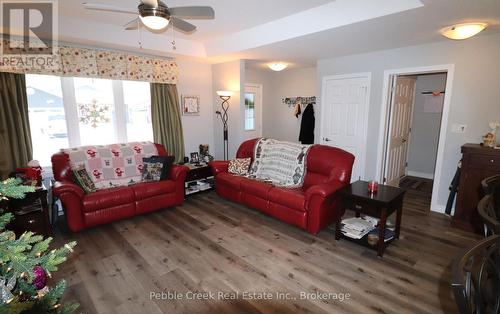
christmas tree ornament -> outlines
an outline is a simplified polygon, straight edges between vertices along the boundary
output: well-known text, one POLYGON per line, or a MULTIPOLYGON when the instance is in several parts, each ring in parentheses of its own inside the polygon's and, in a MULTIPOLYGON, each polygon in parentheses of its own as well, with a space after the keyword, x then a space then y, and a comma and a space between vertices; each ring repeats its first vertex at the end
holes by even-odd
POLYGON ((12 294, 12 290, 13 290, 16 284, 16 278, 15 276, 11 276, 7 281, 4 277, 0 278, 0 299, 1 303, 9 303, 14 299, 14 295, 12 294))
POLYGON ((34 278, 32 282, 36 289, 38 290, 42 289, 46 286, 47 282, 47 278, 45 270, 40 266, 35 266, 33 269, 34 278))

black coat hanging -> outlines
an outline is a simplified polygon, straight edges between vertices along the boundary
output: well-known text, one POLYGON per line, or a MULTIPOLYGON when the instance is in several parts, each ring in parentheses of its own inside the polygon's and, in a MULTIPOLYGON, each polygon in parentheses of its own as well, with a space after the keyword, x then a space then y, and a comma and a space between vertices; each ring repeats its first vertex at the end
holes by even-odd
POLYGON ((315 120, 313 104, 309 103, 304 111, 302 115, 301 126, 300 132, 299 135, 299 141, 303 144, 313 144, 314 142, 314 136, 315 120))

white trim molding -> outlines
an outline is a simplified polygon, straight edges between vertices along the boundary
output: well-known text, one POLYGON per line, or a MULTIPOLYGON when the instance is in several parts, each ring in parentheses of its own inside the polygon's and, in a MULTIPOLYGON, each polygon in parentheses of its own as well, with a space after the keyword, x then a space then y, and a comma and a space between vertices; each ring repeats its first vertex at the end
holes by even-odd
POLYGON ((442 171, 442 167, 444 160, 444 150, 446 142, 448 123, 448 119, 450 110, 455 67, 455 64, 444 64, 442 65, 437 65, 420 67, 404 68, 388 70, 384 71, 380 125, 378 145, 376 174, 381 182, 383 182, 383 175, 382 171, 383 155, 385 146, 388 117, 388 112, 390 97, 389 87, 392 76, 397 75, 412 75, 447 72, 447 76, 443 108, 438 145, 431 202, 431 211, 444 213, 444 206, 437 204, 438 195, 438 191, 440 184, 442 171))
POLYGON ((434 179, 434 173, 427 173, 415 171, 408 170, 407 173, 408 176, 417 177, 419 178, 432 179, 430 180, 434 179))

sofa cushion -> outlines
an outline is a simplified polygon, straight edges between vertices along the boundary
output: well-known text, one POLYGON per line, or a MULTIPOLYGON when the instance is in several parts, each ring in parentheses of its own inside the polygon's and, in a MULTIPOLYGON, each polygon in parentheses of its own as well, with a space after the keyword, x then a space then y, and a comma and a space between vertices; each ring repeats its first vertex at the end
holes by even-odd
POLYGON ((289 207, 301 211, 305 211, 305 194, 303 188, 291 189, 277 187, 273 187, 269 192, 269 201, 289 207))
POLYGON ((119 187, 117 188, 105 189, 92 193, 85 195, 83 199, 83 208, 84 212, 90 212, 106 208, 114 207, 125 204, 132 203, 134 202, 134 193, 131 187, 119 187))
POLYGON ((250 195, 256 196, 262 199, 268 200, 268 194, 272 187, 270 184, 262 182, 255 180, 245 178, 241 183, 241 190, 245 193, 252 194, 250 195))
POLYGON ((239 176, 234 175, 227 173, 221 173, 216 176, 216 186, 219 185, 225 185, 230 187, 238 191, 240 191, 241 183, 242 181, 246 179, 246 178, 239 176))
POLYGON ((151 182, 147 182, 141 183, 131 186, 132 190, 134 191, 135 199, 136 201, 143 200, 150 197, 157 196, 157 195, 170 193, 175 191, 175 185, 174 181, 170 180, 162 180, 164 181, 151 182))

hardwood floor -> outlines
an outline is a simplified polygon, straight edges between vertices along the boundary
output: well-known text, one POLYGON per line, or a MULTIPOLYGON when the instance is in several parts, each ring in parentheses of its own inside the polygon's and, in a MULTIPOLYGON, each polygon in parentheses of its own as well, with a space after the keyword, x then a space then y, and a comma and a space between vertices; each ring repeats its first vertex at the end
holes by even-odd
POLYGON ((221 199, 213 192, 189 197, 182 206, 118 222, 79 233, 58 232, 55 242, 60 244, 71 239, 79 241, 75 251, 54 275, 54 279, 65 278, 68 284, 64 300, 80 302, 82 313, 291 313, 453 313, 457 311, 449 284, 451 260, 459 250, 473 243, 478 236, 450 227, 447 216, 422 211, 423 207, 428 206, 427 200, 411 194, 406 199, 403 214, 401 238, 388 247, 383 258, 378 258, 376 252, 344 240, 336 242, 332 230, 325 230, 314 236, 243 206, 221 199), (192 296, 188 292, 213 292, 215 300, 150 299, 150 293, 180 293, 184 298, 192 296), (300 299, 300 293, 350 293, 350 298, 343 301, 336 299, 300 299), (250 299, 242 292, 255 292, 263 298, 265 292, 273 293, 272 299, 250 299), (236 300, 218 298, 217 292, 241 292, 236 300), (284 293, 281 299, 276 296, 276 292, 284 293), (293 300, 283 300, 284 295, 293 300))

